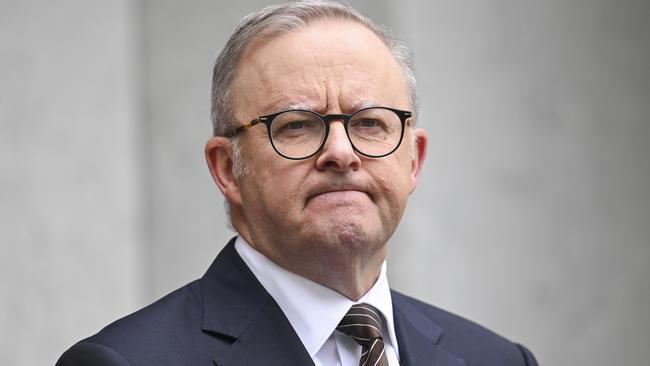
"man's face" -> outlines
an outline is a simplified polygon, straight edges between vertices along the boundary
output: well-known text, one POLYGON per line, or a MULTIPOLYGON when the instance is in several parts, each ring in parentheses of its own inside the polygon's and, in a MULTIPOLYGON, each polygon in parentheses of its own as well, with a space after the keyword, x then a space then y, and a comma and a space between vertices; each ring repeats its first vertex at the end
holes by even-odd
MULTIPOLYGON (((319 261, 335 262, 342 256, 359 256, 383 261, 386 250, 385 245, 400 221, 410 192, 414 189, 424 151, 412 146, 413 137, 418 138, 426 144, 425 132, 407 127, 400 148, 391 155, 381 158, 367 158, 354 152, 340 120, 330 124, 330 133, 323 149, 311 158, 296 161, 283 158, 272 149, 265 125, 256 126, 242 133, 239 143, 246 170, 244 175, 235 179, 238 189, 235 199, 230 198, 231 210, 242 210, 244 223, 232 222, 238 230, 256 248, 279 264, 299 272, 296 263, 307 266, 319 261)), ((365 27, 348 21, 322 20, 311 24, 300 30, 249 46, 240 64, 234 87, 233 101, 236 119, 241 125, 259 116, 297 107, 309 108, 322 114, 339 113, 350 114, 368 104, 410 110, 409 96, 401 69, 381 40, 365 27)))

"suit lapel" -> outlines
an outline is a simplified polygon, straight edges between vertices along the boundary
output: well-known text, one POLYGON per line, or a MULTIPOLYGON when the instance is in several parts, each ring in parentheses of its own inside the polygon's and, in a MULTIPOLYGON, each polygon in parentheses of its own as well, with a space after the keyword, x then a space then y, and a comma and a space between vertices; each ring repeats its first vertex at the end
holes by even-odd
POLYGON ((201 287, 203 298, 203 330, 214 334, 221 339, 230 341, 215 351, 214 363, 219 366, 242 365, 313 365, 313 362, 296 333, 277 304, 255 277, 236 252, 233 238, 221 252, 201 280, 201 287))
MULTIPOLYGON (((214 363, 218 366, 253 365, 277 365, 314 366, 313 362, 296 333, 277 304, 255 277, 236 252, 233 238, 217 257, 200 282, 203 302, 203 316, 202 327, 205 332, 211 333, 223 341, 215 349, 214 363)), ((402 294, 392 292, 395 325, 402 366, 465 366, 463 361, 442 349, 437 343, 444 331, 402 294)))
POLYGON ((438 342, 443 333, 443 329, 435 323, 418 309, 414 306, 402 295, 393 291, 392 293, 394 320, 399 349, 400 359, 400 365, 405 366, 465 366, 464 361, 449 353, 442 349, 438 344, 438 342))
POLYGON ((313 362, 294 330, 274 300, 269 296, 258 317, 231 346, 230 353, 217 356, 214 360, 216 365, 220 366, 239 365, 313 365, 313 362))

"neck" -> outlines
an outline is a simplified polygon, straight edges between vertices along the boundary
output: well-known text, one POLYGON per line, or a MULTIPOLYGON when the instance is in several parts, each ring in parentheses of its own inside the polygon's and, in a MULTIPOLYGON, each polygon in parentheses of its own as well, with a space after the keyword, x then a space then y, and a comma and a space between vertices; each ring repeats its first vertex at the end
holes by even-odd
POLYGON ((383 244, 377 248, 359 243, 311 243, 307 245, 295 245, 303 249, 287 253, 277 250, 278 246, 252 234, 247 225, 239 224, 233 220, 233 225, 239 233, 252 247, 278 265, 290 271, 334 290, 354 301, 358 300, 370 290, 379 277, 382 265, 386 257, 387 245, 383 244))
POLYGON ((316 261, 312 261, 312 263, 304 262, 297 266, 292 263, 278 263, 278 264, 291 271, 334 290, 354 301, 358 300, 370 290, 379 277, 382 265, 385 258, 384 251, 374 256, 361 256, 341 260, 341 256, 334 253, 325 253, 315 256, 316 261))

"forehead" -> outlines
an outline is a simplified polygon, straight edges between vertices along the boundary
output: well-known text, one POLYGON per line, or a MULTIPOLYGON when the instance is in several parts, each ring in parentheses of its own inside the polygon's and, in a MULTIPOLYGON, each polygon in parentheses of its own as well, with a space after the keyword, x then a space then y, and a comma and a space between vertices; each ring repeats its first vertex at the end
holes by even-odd
POLYGON ((407 109, 409 101, 405 81, 400 67, 385 44, 370 30, 364 26, 347 20, 318 20, 300 29, 266 40, 259 40, 251 44, 242 57, 234 85, 233 101, 236 116, 242 120, 262 114, 274 112, 292 105, 305 105, 321 112, 349 112, 360 105, 375 104, 407 109))

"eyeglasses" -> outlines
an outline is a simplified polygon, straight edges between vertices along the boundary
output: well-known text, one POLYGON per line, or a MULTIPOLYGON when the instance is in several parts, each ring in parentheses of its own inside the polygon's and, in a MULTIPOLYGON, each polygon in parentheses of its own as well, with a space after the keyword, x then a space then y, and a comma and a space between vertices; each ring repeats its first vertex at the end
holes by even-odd
POLYGON ((266 125, 270 141, 275 151, 286 159, 297 160, 306 159, 314 155, 325 145, 330 129, 330 122, 337 120, 342 120, 348 138, 354 150, 362 155, 373 158, 378 158, 386 156, 394 152, 400 146, 404 133, 404 129, 408 119, 412 116, 412 112, 385 107, 368 107, 360 110, 350 115, 346 114, 333 114, 323 115, 307 110, 288 110, 259 117, 248 124, 236 128, 227 133, 224 137, 233 137, 258 124, 262 123, 266 125))

